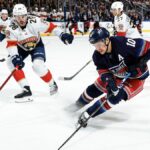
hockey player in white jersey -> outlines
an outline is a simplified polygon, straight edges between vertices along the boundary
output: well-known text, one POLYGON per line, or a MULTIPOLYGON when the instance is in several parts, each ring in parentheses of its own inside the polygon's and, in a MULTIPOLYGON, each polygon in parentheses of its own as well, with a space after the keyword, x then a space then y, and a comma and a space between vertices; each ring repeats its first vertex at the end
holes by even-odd
POLYGON ((123 11, 123 7, 124 7, 122 2, 118 1, 114 2, 113 2, 111 6, 111 13, 113 14, 114 18, 114 29, 116 33, 117 36, 125 36, 129 38, 141 38, 141 36, 138 31, 137 28, 132 28, 130 19, 123 11))
POLYGON ((4 33, 7 26, 10 22, 10 18, 8 16, 8 11, 6 9, 2 9, 1 11, 0 24, 0 41, 4 41, 2 40, 5 39, 5 34, 4 33))
POLYGON ((22 69, 25 65, 23 61, 26 57, 30 55, 32 60, 33 65, 33 69, 38 76, 45 82, 49 85, 50 91, 50 95, 52 95, 56 93, 58 88, 56 83, 54 80, 50 71, 46 66, 44 62, 46 61, 44 45, 40 36, 40 32, 52 32, 59 37, 66 44, 71 44, 73 40, 73 36, 67 33, 63 33, 61 29, 52 23, 47 22, 43 21, 38 17, 32 16, 28 16, 26 7, 22 4, 16 4, 13 9, 13 15, 14 19, 6 29, 7 47, 9 54, 8 61, 8 66, 11 71, 13 71, 15 67, 19 67, 19 68, 13 75, 16 81, 18 82, 22 89, 21 93, 16 95, 15 98, 21 98, 32 95, 29 84, 28 83, 25 78, 25 75, 22 69))

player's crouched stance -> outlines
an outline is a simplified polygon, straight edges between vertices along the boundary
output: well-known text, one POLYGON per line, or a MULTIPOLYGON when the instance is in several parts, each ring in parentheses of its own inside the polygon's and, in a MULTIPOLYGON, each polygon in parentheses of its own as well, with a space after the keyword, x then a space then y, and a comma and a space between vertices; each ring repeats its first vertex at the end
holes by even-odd
POLYGON ((130 99, 135 96, 142 91, 145 80, 149 75, 147 64, 146 64, 150 58, 150 42, 146 41, 142 39, 131 39, 123 37, 109 37, 109 32, 104 28, 96 29, 91 32, 89 38, 90 43, 96 48, 93 55, 93 60, 98 71, 99 75, 96 81, 92 85, 88 86, 84 92, 81 95, 75 104, 79 107, 82 107, 91 102, 95 98, 103 94, 103 93, 107 93, 107 96, 102 97, 84 112, 79 117, 78 123, 84 127, 86 127, 87 123, 87 119, 89 116, 94 117, 103 113, 110 109, 117 104, 122 100, 126 101, 130 99), (125 76, 127 72, 131 73, 130 77, 124 82, 122 88, 118 88, 118 86, 121 82, 125 76))
POLYGON ((66 44, 71 44, 73 40, 73 36, 67 33, 63 33, 62 30, 52 23, 42 21, 40 18, 32 16, 28 16, 26 7, 22 4, 16 4, 13 9, 13 15, 14 19, 11 24, 10 24, 6 30, 7 42, 7 48, 9 53, 8 62, 8 66, 12 72, 12 69, 13 71, 15 67, 19 67, 19 69, 15 71, 13 75, 15 79, 19 84, 23 90, 20 94, 16 95, 15 98, 22 98, 27 96, 31 96, 32 94, 30 87, 25 78, 25 75, 22 69, 25 65, 23 61, 26 57, 30 55, 33 63, 33 69, 38 76, 45 82, 49 85, 50 91, 50 95, 52 95, 56 93, 58 89, 56 82, 53 79, 52 75, 50 71, 46 66, 45 64, 46 58, 45 53, 45 49, 44 45, 40 36, 40 32, 52 32, 52 30, 55 35, 59 36, 62 41, 66 44))

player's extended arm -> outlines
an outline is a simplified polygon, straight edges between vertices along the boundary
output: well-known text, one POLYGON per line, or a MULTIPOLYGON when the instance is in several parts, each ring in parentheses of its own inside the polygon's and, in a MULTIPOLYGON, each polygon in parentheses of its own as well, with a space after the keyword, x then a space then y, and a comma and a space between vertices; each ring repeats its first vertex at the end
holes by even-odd
POLYGON ((150 49, 148 49, 145 55, 141 56, 139 59, 138 63, 136 64, 134 64, 128 67, 128 72, 132 73, 131 74, 131 77, 135 77, 138 76, 142 79, 146 79, 149 75, 148 66, 147 68, 147 63, 150 59, 150 49))

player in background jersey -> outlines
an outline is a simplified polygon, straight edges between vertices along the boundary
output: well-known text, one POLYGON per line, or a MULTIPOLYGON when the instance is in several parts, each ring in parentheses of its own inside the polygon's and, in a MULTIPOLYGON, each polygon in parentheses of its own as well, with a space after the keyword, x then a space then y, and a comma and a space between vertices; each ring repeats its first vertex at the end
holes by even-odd
POLYGON ((133 28, 137 28, 141 36, 142 36, 142 17, 137 13, 139 12, 135 12, 133 16, 131 17, 132 25, 133 28))
POLYGON ((27 96, 31 96, 32 94, 30 87, 25 77, 25 75, 22 69, 24 66, 24 59, 30 55, 32 60, 33 65, 33 69, 38 76, 46 83, 48 84, 50 91, 50 95, 52 95, 56 93, 58 88, 56 83, 54 80, 52 75, 50 71, 45 64, 46 58, 45 49, 44 45, 40 36, 40 32, 44 33, 48 32, 52 32, 56 35, 66 44, 71 44, 73 40, 73 36, 67 33, 63 33, 61 29, 52 23, 47 22, 42 20, 38 17, 34 16, 28 16, 26 7, 22 4, 16 4, 13 9, 13 17, 14 19, 7 28, 6 31, 7 44, 7 48, 9 55, 7 63, 10 70, 13 71, 15 67, 19 66, 19 70, 15 71, 13 75, 15 79, 19 84, 22 89, 22 92, 16 95, 15 98, 22 98, 27 96))
MULTIPOLYGON (((0 13, 1 14, 0 17, 0 42, 2 42, 5 38, 5 30, 7 26, 10 22, 10 18, 8 16, 8 11, 6 9, 2 9, 0 13)), ((5 58, 0 58, 0 62, 1 62, 5 61, 5 58)))
POLYGON ((97 101, 90 107, 84 112, 83 112, 79 118, 78 123, 86 127, 87 123, 86 119, 94 112, 97 111, 92 117, 94 117, 103 113, 110 109, 117 104, 122 100, 128 101, 138 94, 143 90, 145 79, 149 76, 149 72, 148 68, 147 63, 150 58, 150 42, 144 40, 140 38, 134 39, 123 37, 118 36, 114 36, 110 37, 109 32, 105 28, 101 28, 92 30, 89 36, 89 41, 96 49, 93 54, 93 60, 96 67, 99 75, 95 82, 87 87, 85 91, 81 95, 77 101, 76 105, 79 109, 88 104, 96 98, 97 98, 104 93, 108 95, 101 98, 97 101), (128 71, 132 74, 130 76, 123 85, 123 88, 118 88, 118 86, 126 75, 128 71), (104 102, 104 105, 100 105, 104 102))
POLYGON ((5 30, 7 26, 10 22, 10 18, 8 16, 8 11, 6 9, 2 9, 1 11, 0 22, 0 41, 3 41, 5 38, 5 30))
POLYGON ((125 36, 131 38, 141 38, 141 36, 138 31, 137 28, 132 28, 131 22, 129 17, 123 12, 123 7, 124 7, 122 2, 118 1, 114 2, 113 2, 111 6, 111 13, 113 14, 114 18, 113 22, 114 24, 114 33, 118 36, 125 36))

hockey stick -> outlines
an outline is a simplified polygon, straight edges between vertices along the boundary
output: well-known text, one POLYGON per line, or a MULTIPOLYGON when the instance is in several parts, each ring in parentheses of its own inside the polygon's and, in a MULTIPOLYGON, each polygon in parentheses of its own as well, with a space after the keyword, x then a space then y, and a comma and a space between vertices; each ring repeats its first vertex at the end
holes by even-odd
POLYGON ((1 58, 0 61, 0 62, 4 62, 6 59, 5 58, 1 58))
MULTIPOLYGON (((73 137, 83 126, 84 125, 81 125, 70 135, 58 149, 59 150, 73 137)), ((106 101, 106 100, 103 102, 102 102, 101 106, 96 109, 87 119, 85 123, 87 123, 90 118, 92 118, 92 116, 94 116, 99 110, 100 109, 102 108, 106 101)), ((118 87, 119 88, 121 89, 123 87, 123 83, 129 78, 131 74, 129 72, 121 82, 118 87)))
POLYGON ((17 66, 6 79, 0 87, 0 92, 2 89, 6 84, 13 75, 18 68, 17 66))
POLYGON ((79 69, 76 73, 69 77, 59 77, 59 80, 71 80, 84 69, 92 60, 89 60, 83 67, 79 69))

